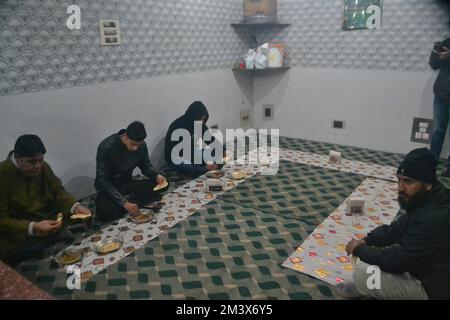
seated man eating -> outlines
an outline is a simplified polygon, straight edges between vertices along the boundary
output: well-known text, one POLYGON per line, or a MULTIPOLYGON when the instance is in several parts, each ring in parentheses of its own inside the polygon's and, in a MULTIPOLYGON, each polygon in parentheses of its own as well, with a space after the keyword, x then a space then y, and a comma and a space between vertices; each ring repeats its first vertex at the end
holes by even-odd
POLYGON ((200 101, 194 101, 188 108, 185 114, 173 121, 168 130, 165 139, 165 159, 172 169, 180 173, 195 177, 203 174, 208 171, 220 169, 223 165, 225 153, 225 147, 211 133, 207 125, 209 114, 205 105, 200 101), (204 138, 211 135, 210 139, 204 138), (203 144, 207 145, 204 148, 203 144))
POLYGON ((165 178, 153 169, 149 159, 147 146, 144 140, 147 136, 145 128, 141 122, 135 121, 125 129, 113 134, 102 141, 98 147, 96 160, 97 164, 96 172, 95 187, 98 192, 96 199, 96 215, 98 219, 103 222, 111 221, 122 217, 128 212, 135 215, 139 214, 140 210, 139 207, 161 199, 161 194, 153 189, 157 186, 165 186, 158 191, 163 191, 167 189, 167 182, 165 178), (141 180, 133 179, 133 171, 138 167, 146 178, 141 180))
POLYGON ((46 149, 38 135, 21 135, 15 143, 14 150, 10 152, 6 160, 0 163, 0 258, 11 264, 16 264, 26 259, 38 256, 47 248, 60 239, 60 231, 68 224, 70 215, 87 218, 91 216, 90 210, 80 205, 71 194, 65 191, 59 178, 55 175, 50 167, 44 160, 46 149))

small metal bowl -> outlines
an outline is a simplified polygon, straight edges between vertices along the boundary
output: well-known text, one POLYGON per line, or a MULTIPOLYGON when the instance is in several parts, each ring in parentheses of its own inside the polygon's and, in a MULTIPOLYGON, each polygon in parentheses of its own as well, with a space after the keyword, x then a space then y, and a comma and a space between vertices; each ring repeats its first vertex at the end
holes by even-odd
POLYGON ((206 174, 207 177, 210 178, 218 179, 224 176, 224 172, 219 170, 211 170, 213 171, 208 171, 206 174))
POLYGON ((134 223, 138 224, 145 223, 150 221, 154 218, 154 214, 151 212, 147 212, 149 213, 141 213, 137 215, 131 217, 131 219, 134 223))
POLYGON ((122 239, 121 239, 117 237, 113 237, 115 238, 110 238, 97 242, 94 246, 94 251, 98 253, 99 254, 104 254, 102 255, 108 254, 114 252, 118 250, 122 247, 123 242, 122 239))
POLYGON ((236 180, 241 180, 246 178, 246 174, 244 172, 240 171, 235 171, 231 173, 230 172, 229 176, 231 179, 236 180))
POLYGON ((76 263, 81 261, 83 257, 83 251, 80 249, 69 248, 62 251, 58 254, 56 255, 55 259, 61 266, 72 265, 76 263))

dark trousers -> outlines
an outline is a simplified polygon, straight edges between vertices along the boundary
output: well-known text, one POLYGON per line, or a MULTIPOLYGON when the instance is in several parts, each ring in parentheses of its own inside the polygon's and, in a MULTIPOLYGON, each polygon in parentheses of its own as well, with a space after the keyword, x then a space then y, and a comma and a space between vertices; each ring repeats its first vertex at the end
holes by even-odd
POLYGON ((185 164, 181 164, 177 165, 173 164, 170 164, 170 167, 178 173, 191 177, 197 177, 207 172, 206 165, 185 164))
POLYGON ((12 266, 14 266, 26 260, 32 259, 34 258, 39 259, 44 257, 44 253, 46 249, 53 245, 60 240, 60 232, 49 234, 49 235, 41 238, 37 238, 33 241, 22 246, 18 245, 18 244, 6 239, 0 238, 0 242, 2 247, 5 251, 0 253, 0 258, 7 263, 12 266))
MULTIPOLYGON (((128 201, 136 204, 141 207, 155 201, 160 201, 162 197, 159 193, 152 190, 157 185, 156 181, 144 180, 132 180, 116 188, 128 201)), ((100 192, 96 198, 96 218, 101 222, 107 222, 115 220, 124 216, 127 212, 123 207, 119 205, 105 192, 100 192)))
MULTIPOLYGON (((431 150, 437 161, 439 161, 440 156, 450 120, 450 101, 445 101, 435 96, 433 106, 433 132, 430 146, 431 150)), ((450 154, 447 159, 447 163, 446 166, 449 171, 450 169, 450 154)), ((450 138, 450 130, 448 130, 448 135, 450 138)))

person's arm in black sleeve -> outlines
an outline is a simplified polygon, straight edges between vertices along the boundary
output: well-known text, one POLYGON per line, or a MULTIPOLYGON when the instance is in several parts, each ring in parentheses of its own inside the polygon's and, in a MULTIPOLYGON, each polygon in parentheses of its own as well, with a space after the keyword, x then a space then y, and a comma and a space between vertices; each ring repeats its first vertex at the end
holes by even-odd
POLYGON ((139 169, 141 170, 142 174, 148 178, 152 181, 156 181, 156 177, 160 174, 152 167, 149 157, 148 153, 148 149, 145 143, 140 147, 143 148, 139 151, 140 153, 140 160, 138 164, 139 169))
POLYGON ((117 204, 122 207, 125 199, 121 193, 116 189, 112 183, 113 174, 111 169, 111 165, 109 161, 109 156, 107 150, 104 145, 101 144, 98 148, 97 152, 96 161, 96 175, 95 186, 98 191, 104 192, 108 194, 113 200, 117 204))
MULTIPOLYGON (((213 137, 215 136, 211 134, 211 137, 210 141, 204 141, 206 145, 210 145, 212 142, 216 141, 216 137, 213 137)), ((226 153, 226 148, 225 143, 220 143, 222 150, 223 157, 225 157, 226 153)), ((202 127, 203 137, 205 133, 205 132, 209 130, 210 130, 206 124, 204 123, 202 127)))
POLYGON ((403 213, 398 219, 394 221, 389 225, 383 225, 378 227, 368 234, 366 238, 364 239, 367 245, 371 246, 380 247, 384 247, 393 244, 397 243, 401 239, 405 232, 407 223, 407 215, 403 213))
POLYGON ((380 248, 372 247, 368 245, 359 245, 354 249, 353 254, 367 264, 379 266, 382 271, 395 274, 400 274, 414 269, 415 267, 426 264, 429 260, 434 258, 442 249, 442 245, 446 239, 448 230, 446 224, 442 221, 432 221, 423 219, 414 224, 414 230, 409 230, 402 240, 402 244, 395 245, 390 247, 380 248))
MULTIPOLYGON (((208 126, 204 123, 203 122, 202 129, 202 135, 204 138, 205 132, 206 132, 210 130, 208 126)), ((209 145, 217 139, 211 134, 211 139, 209 141, 205 141, 204 139, 204 143, 207 145, 209 145)))
POLYGON ((436 42, 434 45, 433 50, 430 55, 429 59, 429 63, 430 67, 434 70, 439 70, 442 64, 442 60, 440 58, 438 53, 436 52, 439 52, 441 48, 441 42, 436 42))

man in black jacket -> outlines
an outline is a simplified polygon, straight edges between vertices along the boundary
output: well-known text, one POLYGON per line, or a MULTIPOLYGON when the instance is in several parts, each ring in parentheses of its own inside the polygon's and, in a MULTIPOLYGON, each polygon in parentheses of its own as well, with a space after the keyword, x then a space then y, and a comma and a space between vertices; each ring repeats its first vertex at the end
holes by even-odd
POLYGON ((121 217, 128 212, 132 214, 139 214, 139 206, 147 204, 153 201, 159 201, 162 195, 152 190, 156 185, 164 183, 166 179, 153 169, 149 159, 148 150, 145 142, 146 132, 144 125, 140 122, 136 121, 127 126, 127 130, 123 129, 103 140, 98 147, 96 160, 97 164, 96 172, 95 187, 98 193, 96 200, 96 215, 99 220, 105 222, 114 220, 121 217), (139 180, 133 179, 132 175, 135 168, 141 169, 141 173, 148 179, 139 180))
POLYGON ((397 172, 398 180, 398 200, 401 207, 407 212, 400 215, 392 224, 380 226, 369 233, 364 240, 351 240, 347 245, 347 253, 359 258, 362 262, 357 263, 353 276, 354 283, 338 285, 338 291, 349 297, 363 296, 381 299, 450 299, 450 191, 442 186, 436 179, 436 161, 431 151, 425 148, 413 150, 408 154, 400 165, 397 172))
MULTIPOLYGON (((439 69, 439 73, 433 88, 435 97, 433 103, 433 126, 434 128, 431 143, 431 150, 437 160, 439 159, 450 119, 450 37, 442 42, 437 42, 435 43, 429 59, 429 64, 434 71, 439 69)), ((447 160, 447 169, 442 175, 446 177, 450 177, 450 154, 447 160)), ((450 26, 450 18, 449 20, 449 28, 450 26)))
POLYGON ((180 173, 197 176, 211 170, 217 170, 223 164, 224 150, 224 146, 211 135, 211 139, 205 139, 205 135, 209 130, 206 124, 209 118, 209 114, 205 105, 200 101, 194 101, 188 108, 184 115, 175 120, 170 126, 165 137, 165 160, 173 169, 180 173), (199 142, 210 146, 214 146, 209 161, 204 160, 209 158, 205 153, 205 148, 198 146, 199 142), (177 133, 185 131, 186 136, 178 136, 177 133), (189 139, 187 144, 180 142, 180 139, 189 139), (180 146, 186 146, 185 150, 178 147, 180 146), (218 149, 221 154, 214 154, 218 149))

